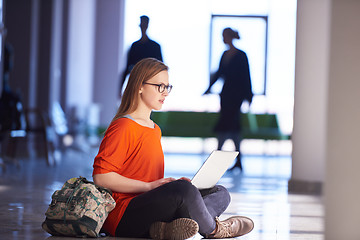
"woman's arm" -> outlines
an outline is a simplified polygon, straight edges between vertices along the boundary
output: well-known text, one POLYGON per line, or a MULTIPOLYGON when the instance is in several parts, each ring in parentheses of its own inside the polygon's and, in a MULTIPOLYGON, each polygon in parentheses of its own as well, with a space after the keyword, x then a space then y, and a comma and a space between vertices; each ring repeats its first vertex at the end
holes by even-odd
POLYGON ((175 180, 174 178, 164 178, 151 182, 145 182, 128 178, 114 172, 109 172, 111 173, 97 174, 93 176, 94 183, 98 185, 109 189, 114 192, 129 193, 135 193, 146 192, 158 187, 166 183, 171 182, 175 180))

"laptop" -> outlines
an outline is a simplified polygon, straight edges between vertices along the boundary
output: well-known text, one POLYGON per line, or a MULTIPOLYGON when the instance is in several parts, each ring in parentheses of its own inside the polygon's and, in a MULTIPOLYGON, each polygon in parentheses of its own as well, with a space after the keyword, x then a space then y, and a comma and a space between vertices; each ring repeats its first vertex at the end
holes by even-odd
POLYGON ((214 187, 226 171, 237 156, 240 153, 236 151, 226 151, 214 150, 209 156, 194 176, 190 182, 199 189, 203 189, 210 188, 214 187))

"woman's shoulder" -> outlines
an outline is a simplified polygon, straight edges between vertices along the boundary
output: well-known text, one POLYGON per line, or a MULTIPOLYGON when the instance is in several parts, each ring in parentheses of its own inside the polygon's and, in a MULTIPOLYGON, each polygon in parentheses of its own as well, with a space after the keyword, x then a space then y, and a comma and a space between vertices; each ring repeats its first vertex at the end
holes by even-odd
POLYGON ((110 125, 118 126, 121 125, 130 125, 132 121, 132 120, 126 117, 123 117, 119 118, 113 121, 110 125))
MULTIPOLYGON (((112 122, 109 127, 110 130, 110 128, 112 129, 125 128, 130 129, 133 131, 139 131, 148 130, 146 129, 152 130, 153 128, 152 128, 145 126, 142 125, 136 122, 134 119, 126 117, 122 117, 122 118, 117 119, 112 122)), ((154 123, 154 129, 160 128, 154 123)))
POLYGON ((123 130, 130 129, 134 127, 132 121, 133 123, 133 121, 127 118, 120 118, 111 122, 107 130, 107 132, 113 132, 119 130, 123 130))

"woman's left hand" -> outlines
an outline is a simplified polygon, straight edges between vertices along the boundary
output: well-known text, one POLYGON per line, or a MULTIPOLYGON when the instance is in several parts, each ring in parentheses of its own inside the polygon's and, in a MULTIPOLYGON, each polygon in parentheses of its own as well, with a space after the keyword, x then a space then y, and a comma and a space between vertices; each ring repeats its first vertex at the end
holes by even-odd
POLYGON ((185 180, 189 182, 190 182, 192 181, 188 178, 186 177, 182 177, 178 180, 185 180))

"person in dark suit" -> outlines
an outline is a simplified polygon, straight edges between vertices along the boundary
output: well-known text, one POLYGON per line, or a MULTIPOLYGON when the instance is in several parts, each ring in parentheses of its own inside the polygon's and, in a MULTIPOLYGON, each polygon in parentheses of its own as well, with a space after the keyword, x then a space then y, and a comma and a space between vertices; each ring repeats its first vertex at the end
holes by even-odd
MULTIPOLYGON (((241 132, 241 113, 240 108, 244 100, 246 100, 251 104, 253 96, 248 59, 245 52, 236 48, 233 44, 233 39, 240 39, 238 32, 230 28, 225 28, 223 31, 223 41, 229 48, 223 54, 221 58, 218 70, 211 76, 209 86, 204 94, 210 93, 212 85, 221 77, 224 81, 223 87, 220 96, 220 113, 218 121, 214 129, 216 133, 218 141, 218 149, 220 150, 227 139, 230 139, 234 142, 236 150, 240 152, 241 132)), ((235 164, 231 169, 239 168, 242 171, 241 154, 240 153, 235 164)))
POLYGON ((147 32, 148 27, 149 23, 149 17, 145 15, 141 15, 140 20, 141 38, 137 41, 132 44, 128 53, 127 60, 127 64, 125 70, 122 75, 120 80, 120 84, 119 95, 121 99, 123 86, 127 76, 130 72, 134 65, 142 59, 151 57, 161 61, 163 61, 161 50, 161 46, 156 42, 148 37, 147 32))

